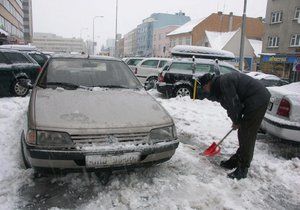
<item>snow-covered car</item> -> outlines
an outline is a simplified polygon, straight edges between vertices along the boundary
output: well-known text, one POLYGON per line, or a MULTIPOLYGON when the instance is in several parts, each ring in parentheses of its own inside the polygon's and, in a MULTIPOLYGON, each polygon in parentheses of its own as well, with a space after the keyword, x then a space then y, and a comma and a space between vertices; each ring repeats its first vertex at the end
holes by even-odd
POLYGON ((33 88, 28 111, 28 127, 24 131, 21 138, 23 159, 27 167, 40 168, 93 170, 109 168, 136 167, 146 165, 151 165, 169 160, 173 155, 178 145, 175 126, 173 120, 161 105, 148 93, 144 89, 133 73, 123 61, 114 58, 93 56, 54 55, 47 63, 33 88))
POLYGON ((253 77, 253 78, 258 80, 266 87, 281 86, 289 84, 287 81, 283 80, 276 76, 271 74, 267 74, 260 72, 250 72, 246 75, 253 77))
POLYGON ((156 84, 158 80, 158 74, 167 63, 173 59, 163 58, 148 58, 143 60, 136 66, 136 67, 134 72, 136 76, 142 84, 156 84))
POLYGON ((300 91, 300 82, 296 82, 298 83, 294 83, 280 87, 270 87, 269 90, 272 94, 269 106, 264 119, 261 126, 262 130, 270 134, 278 137, 283 139, 300 142, 300 94, 299 89, 300 91))

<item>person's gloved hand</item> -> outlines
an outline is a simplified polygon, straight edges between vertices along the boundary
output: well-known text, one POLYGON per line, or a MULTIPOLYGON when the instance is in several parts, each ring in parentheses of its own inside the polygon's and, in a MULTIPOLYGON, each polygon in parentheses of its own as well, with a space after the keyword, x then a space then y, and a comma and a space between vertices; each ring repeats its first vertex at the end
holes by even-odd
POLYGON ((233 122, 232 127, 234 130, 237 130, 241 127, 240 126, 239 124, 234 124, 233 122))

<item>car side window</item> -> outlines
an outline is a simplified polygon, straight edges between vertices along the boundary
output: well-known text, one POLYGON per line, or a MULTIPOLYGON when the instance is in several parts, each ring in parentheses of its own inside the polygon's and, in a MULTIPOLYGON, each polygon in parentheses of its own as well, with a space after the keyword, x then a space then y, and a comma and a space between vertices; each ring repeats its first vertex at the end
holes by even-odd
POLYGON ((6 52, 5 55, 12 63, 31 63, 25 56, 20 53, 10 52, 6 52))
POLYGON ((170 67, 169 71, 176 70, 185 70, 192 71, 192 63, 173 63, 170 67))
POLYGON ((212 66, 208 64, 196 64, 196 67, 195 72, 207 73, 211 72, 212 66))
POLYGON ((220 66, 220 72, 221 74, 225 74, 235 72, 237 71, 229 67, 224 66, 220 66))
POLYGON ((160 61, 159 68, 160 68, 164 67, 167 62, 168 61, 160 61))
POLYGON ((46 59, 41 55, 33 53, 28 54, 39 64, 42 65, 45 63, 46 59))
POLYGON ((9 64, 8 60, 6 59, 2 53, 0 53, 0 64, 9 64))
POLYGON ((159 61, 160 60, 147 60, 145 61, 140 65, 144 67, 157 68, 159 61))

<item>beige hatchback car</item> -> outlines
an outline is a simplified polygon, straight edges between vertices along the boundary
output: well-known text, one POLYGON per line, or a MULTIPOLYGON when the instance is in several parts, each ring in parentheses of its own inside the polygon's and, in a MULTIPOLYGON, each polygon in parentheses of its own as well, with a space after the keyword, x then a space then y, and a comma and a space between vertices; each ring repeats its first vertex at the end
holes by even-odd
POLYGON ((146 92, 131 70, 123 61, 109 57, 75 56, 66 56, 56 55, 51 58, 44 68, 33 88, 28 111, 28 126, 24 131, 21 138, 23 159, 26 166, 38 169, 75 169, 93 171, 100 169, 116 169, 157 164, 169 160, 174 154, 179 143, 177 139, 175 126, 173 120, 163 107, 151 96, 146 92))

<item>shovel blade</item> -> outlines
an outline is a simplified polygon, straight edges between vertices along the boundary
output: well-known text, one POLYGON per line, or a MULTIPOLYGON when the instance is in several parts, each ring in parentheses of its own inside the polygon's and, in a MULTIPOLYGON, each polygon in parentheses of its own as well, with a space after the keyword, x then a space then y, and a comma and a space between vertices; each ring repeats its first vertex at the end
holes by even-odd
POLYGON ((209 148, 204 151, 203 155, 205 156, 212 157, 220 153, 221 149, 218 145, 214 142, 209 148))

